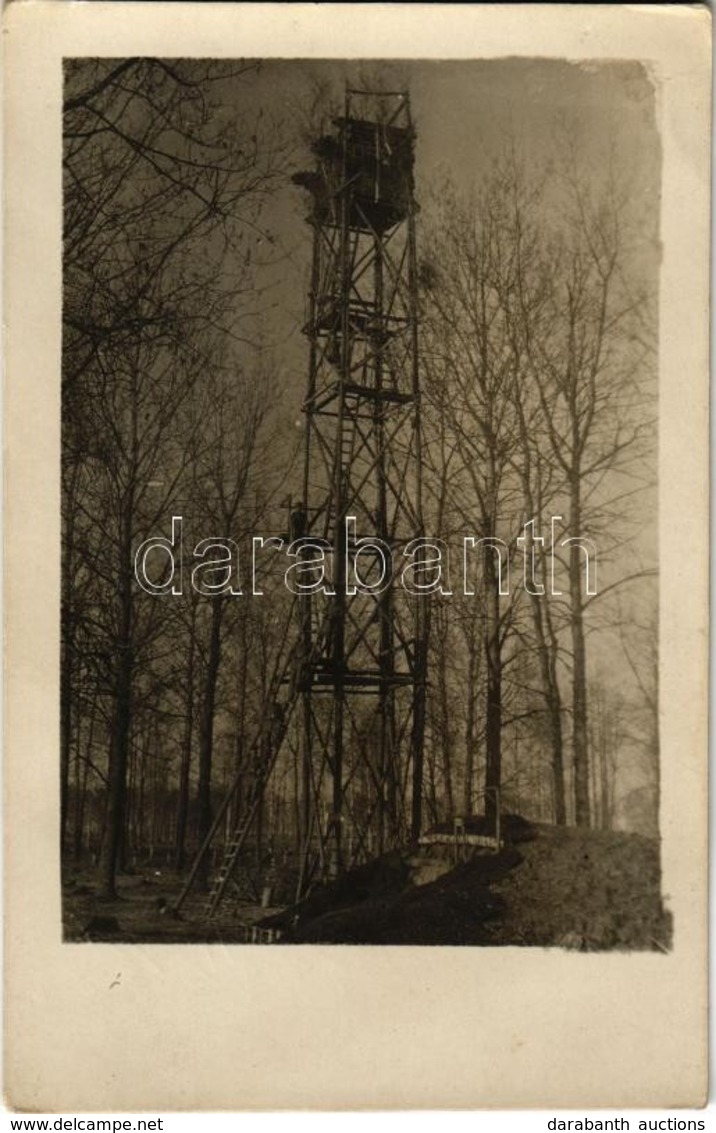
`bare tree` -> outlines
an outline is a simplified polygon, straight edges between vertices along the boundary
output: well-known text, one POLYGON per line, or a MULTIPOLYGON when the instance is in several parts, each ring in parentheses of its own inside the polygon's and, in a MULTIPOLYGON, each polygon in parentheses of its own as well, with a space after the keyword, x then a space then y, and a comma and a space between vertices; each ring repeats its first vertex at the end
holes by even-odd
MULTIPOLYGON (((266 366, 251 371, 217 374, 205 382, 201 397, 201 414, 205 419, 201 435, 201 453, 192 470, 198 481, 194 503, 213 540, 229 549, 261 526, 265 504, 258 510, 259 486, 267 476, 277 438, 274 408, 278 395, 275 379, 266 366)), ((199 775, 197 793, 198 842, 202 844, 212 824, 211 790, 216 702, 222 658, 222 647, 227 614, 232 608, 232 596, 242 591, 235 561, 209 568, 217 576, 204 596, 210 610, 196 640, 203 659, 199 722, 199 775)), ((210 546, 207 550, 211 562, 212 556, 210 546)))
POLYGON ((643 318, 643 305, 625 283, 627 251, 623 234, 622 206, 613 183, 607 185, 601 198, 596 201, 576 176, 569 183, 572 208, 555 250, 550 313, 540 334, 527 336, 526 355, 539 395, 552 459, 564 480, 568 515, 569 550, 567 563, 572 675, 572 734, 576 823, 590 824, 587 669, 585 612, 588 601, 584 579, 584 538, 594 540, 598 533, 605 534, 607 525, 597 520, 608 512, 604 500, 616 487, 617 510, 623 517, 635 484, 624 484, 630 470, 644 461, 644 443, 650 441, 651 423, 644 411, 645 399, 643 381, 651 350, 636 333, 633 320, 643 318))
POLYGON ((502 732, 514 722, 537 710, 545 713, 549 728, 555 820, 563 824, 569 815, 568 786, 574 791, 574 815, 579 824, 590 823, 587 634, 598 629, 602 597, 649 572, 627 566, 629 546, 639 529, 636 505, 650 485, 652 433, 650 379, 654 345, 648 300, 633 269, 633 234, 628 233, 625 203, 609 177, 591 194, 572 165, 559 190, 546 194, 544 177, 526 174, 513 149, 495 164, 478 195, 462 200, 450 184, 443 185, 422 274, 427 312, 427 391, 436 414, 446 421, 450 436, 431 472, 439 485, 450 462, 450 496, 463 532, 476 525, 484 543, 482 594, 486 691, 485 713, 486 787, 500 785, 502 732), (522 690, 520 705, 505 715, 505 681, 510 682, 509 638, 536 652, 539 690, 522 690), (500 593, 500 572, 514 549, 511 538, 525 524, 521 541, 531 577, 509 597, 500 593), (534 527, 547 512, 569 518, 557 531, 557 548, 534 527), (598 542, 602 585, 594 595, 583 560, 598 542), (550 554, 566 569, 568 592, 563 596, 554 588, 550 554), (564 753, 567 704, 571 723, 572 773, 568 781, 564 753), (572 697, 565 698, 561 682, 569 675, 572 697), (476 502, 476 514, 464 500, 476 502))
MULTIPOLYGON (((448 424, 460 469, 451 480, 451 506, 463 533, 474 533, 481 589, 472 593, 473 612, 463 626, 481 629, 485 677, 484 709, 486 766, 485 775, 486 812, 494 814, 502 777, 503 654, 505 635, 509 630, 506 596, 510 532, 520 505, 519 483, 510 463, 520 436, 511 393, 513 377, 508 325, 502 300, 502 280, 510 233, 503 197, 503 177, 499 169, 475 198, 464 201, 449 183, 443 186, 435 229, 429 241, 434 252, 422 271, 427 294, 429 352, 428 397, 448 424), (474 611, 479 607, 482 615, 476 621, 474 611)), ((474 705, 467 719, 466 804, 470 795, 474 757, 474 705)), ((477 659, 466 641, 473 668, 477 659)))
MULTIPOLYGON (((65 74, 64 149, 63 486, 69 517, 78 465, 85 469, 88 488, 79 501, 91 595, 84 623, 104 660, 104 689, 112 703, 109 742, 106 825, 101 879, 106 893, 113 896, 126 819, 127 780, 137 673, 147 662, 161 625, 160 607, 148 605, 137 592, 132 570, 134 548, 166 520, 184 473, 191 439, 181 412, 191 392, 215 356, 217 342, 241 340, 242 297, 252 294, 251 250, 260 224, 261 205, 280 173, 276 135, 264 132, 256 116, 226 114, 225 88, 249 78, 257 65, 140 59, 122 60, 70 60, 65 74), (152 483, 164 485, 152 494, 152 483)), ((73 648, 73 607, 68 594, 63 628, 70 658, 73 648)), ((66 523, 64 571, 68 576, 77 542, 66 523)), ((72 706, 72 666, 64 664, 63 705, 72 706)), ((63 714, 63 736, 71 733, 63 714)))

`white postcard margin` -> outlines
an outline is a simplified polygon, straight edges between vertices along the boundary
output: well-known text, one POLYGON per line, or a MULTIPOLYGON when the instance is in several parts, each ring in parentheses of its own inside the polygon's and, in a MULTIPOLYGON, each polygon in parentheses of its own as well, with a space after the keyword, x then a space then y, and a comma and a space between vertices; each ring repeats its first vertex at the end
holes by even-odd
POLYGON ((687 6, 467 5, 80 4, 15 0, 5 12, 5 661, 5 1085, 7 1104, 25 1111, 660 1106, 701 1105, 706 1093, 706 1021, 708 406, 710 21, 707 9, 687 6), (661 726, 664 889, 676 925, 671 954, 580 954, 533 949, 72 945, 61 941, 59 865, 59 448, 61 212, 61 62, 66 55, 478 58, 510 56, 644 60, 656 85, 663 157, 660 383, 661 726))

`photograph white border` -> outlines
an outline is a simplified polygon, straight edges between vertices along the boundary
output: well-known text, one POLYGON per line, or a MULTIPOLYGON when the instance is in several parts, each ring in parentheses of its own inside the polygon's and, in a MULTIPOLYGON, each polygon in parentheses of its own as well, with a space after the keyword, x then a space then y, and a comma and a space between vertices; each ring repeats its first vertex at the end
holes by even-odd
POLYGON ((689 1106, 706 1101, 706 879, 707 855, 708 414, 710 15, 692 6, 143 4, 15 0, 5 10, 5 634, 5 929, 6 1099, 15 1108, 39 1112, 171 1110, 689 1106), (663 155, 659 378, 660 670, 664 894, 675 919, 672 953, 582 954, 543 949, 169 946, 62 944, 59 861, 59 425, 61 310, 61 67, 63 57, 80 55, 332 58, 488 58, 530 56, 587 60, 634 59, 644 62, 655 85, 663 155))

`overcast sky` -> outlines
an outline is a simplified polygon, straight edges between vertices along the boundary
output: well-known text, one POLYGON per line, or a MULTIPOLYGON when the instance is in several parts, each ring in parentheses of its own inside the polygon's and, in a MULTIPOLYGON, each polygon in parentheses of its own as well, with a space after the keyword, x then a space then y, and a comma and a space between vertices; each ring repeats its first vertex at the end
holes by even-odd
MULTIPOLYGON (((586 176, 596 187, 612 161, 620 182, 628 188, 628 205, 634 242, 633 271, 656 292, 658 285, 659 244, 658 237, 661 151, 657 126, 655 91, 644 66, 638 62, 571 63, 561 60, 507 58, 500 60, 368 64, 368 75, 380 73, 384 88, 409 90, 417 133, 415 174, 417 202, 425 201, 446 172, 465 193, 477 185, 510 142, 528 171, 547 172, 547 197, 552 190, 549 170, 558 166, 566 132, 577 138, 586 176)), ((272 200, 265 219, 282 253, 279 264, 265 275, 272 283, 273 313, 268 324, 281 340, 275 355, 294 401, 297 424, 306 380, 307 344, 299 330, 305 318, 311 236, 304 219, 309 207, 305 195, 287 180, 286 188, 272 200)), ((310 100, 312 81, 328 79, 340 105, 346 85, 365 86, 365 66, 359 63, 266 61, 257 79, 242 90, 240 98, 276 117, 288 129, 301 118, 296 108, 310 100)), ((636 570, 655 555, 656 496, 644 497, 644 529, 628 553, 636 570)), ((592 664, 607 675, 617 669, 622 681, 630 678, 618 661, 622 648, 609 633, 592 646, 592 664)), ((633 610, 651 603, 653 595, 632 586, 624 594, 624 606, 633 610)), ((296 153, 296 169, 313 162, 306 151, 296 153)), ((418 224, 418 256, 422 235, 418 224)), ((610 573, 602 570, 602 586, 610 573)))
MULTIPOLYGON (((661 156, 655 109, 655 92, 643 65, 635 62, 571 63, 561 60, 508 58, 503 60, 368 63, 368 76, 378 74, 393 89, 409 89, 417 135, 415 176, 417 201, 425 201, 444 173, 448 173, 465 193, 477 184, 510 141, 529 169, 548 171, 558 162, 566 131, 577 137, 585 169, 592 182, 603 176, 612 155, 620 179, 628 185, 630 207, 638 228, 640 246, 633 265, 656 286, 658 265, 658 221, 661 156)), ((276 358, 299 398, 305 381, 305 354, 297 336, 305 316, 311 234, 303 219, 308 209, 306 196, 286 179, 286 187, 271 200, 264 218, 281 261, 261 279, 272 283, 270 329, 281 341, 276 358)), ((328 80, 340 105, 346 83, 364 85, 366 65, 359 62, 268 60, 257 77, 235 89, 236 103, 225 108, 227 113, 262 110, 276 119, 290 135, 296 122, 296 170, 312 161, 299 147, 300 107, 309 103, 314 80, 328 80)))

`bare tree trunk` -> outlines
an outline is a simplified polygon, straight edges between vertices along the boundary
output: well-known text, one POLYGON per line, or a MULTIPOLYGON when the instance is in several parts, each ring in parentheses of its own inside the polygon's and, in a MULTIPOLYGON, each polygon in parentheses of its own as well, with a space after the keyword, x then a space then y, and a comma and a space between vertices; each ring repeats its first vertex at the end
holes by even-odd
POLYGON ((431 668, 435 678, 431 682, 430 706, 432 742, 430 746, 430 782, 433 798, 434 821, 438 821, 440 809, 438 782, 442 784, 442 796, 447 818, 455 814, 454 763, 454 734, 450 711, 448 656, 449 622, 445 608, 437 604, 433 612, 434 626, 431 647, 431 668))
POLYGON ((477 749, 476 730, 477 704, 478 698, 477 673, 477 649, 474 643, 469 647, 468 668, 468 679, 466 723, 465 734, 465 769, 463 803, 463 811, 465 815, 471 814, 473 809, 473 796, 476 747, 477 749))
POLYGON ((558 643, 554 634, 547 605, 549 598, 544 595, 532 595, 530 599, 542 682, 542 690, 546 705, 550 731, 550 745, 553 780, 554 820, 557 825, 566 825, 566 795, 564 761, 564 744, 562 714, 562 698, 557 673, 558 643))
POLYGON ((454 815, 455 809, 453 785, 453 736, 450 718, 446 660, 446 652, 443 641, 442 646, 443 654, 438 669, 438 686, 440 709, 442 769, 447 810, 450 817, 454 815))
POLYGON ((427 745, 427 774, 425 799, 427 807, 429 822, 431 826, 439 821, 439 812, 437 778, 437 755, 438 745, 434 742, 435 732, 435 722, 433 718, 430 729, 433 742, 427 745))
MULTIPOLYGON (((566 825, 566 795, 564 765, 564 745, 562 719, 562 698, 557 671, 559 644, 554 630, 549 604, 546 557, 542 553, 539 563, 542 594, 528 587, 533 627, 536 641, 542 688, 549 723, 551 760, 553 784, 554 820, 557 825, 566 825)), ((531 440, 525 419, 519 391, 516 399, 523 450, 523 462, 522 483, 526 513, 532 518, 542 514, 542 475, 539 453, 533 463, 530 451, 531 440), (536 483, 536 494, 533 490, 532 478, 536 483)), ((525 526, 525 553, 530 569, 535 560, 535 547, 532 522, 525 526)), ((531 582, 537 583, 536 576, 531 582)))
POLYGON ((591 823, 589 789, 589 759, 587 725, 586 663, 582 599, 582 565, 580 547, 577 541, 581 528, 580 471, 577 467, 572 469, 570 520, 571 532, 575 541, 571 543, 569 559, 570 623, 573 659, 572 695, 573 757, 574 774, 575 820, 578 826, 588 827, 591 823))
MULTIPOLYGON (((203 843, 209 832, 212 822, 211 792, 215 706, 221 653, 221 629, 224 604, 220 596, 212 599, 212 610, 206 673, 204 682, 203 699, 200 726, 199 751, 199 777, 197 793, 197 833, 199 846, 203 843)), ((205 857, 202 867, 205 883, 208 867, 208 861, 205 857)))
POLYGON ((413 703, 413 722, 411 746, 412 750, 412 791, 411 836, 415 841, 419 838, 422 826, 422 808, 424 765, 424 751, 426 708, 425 682, 426 678, 430 629, 430 614, 431 606, 424 596, 416 598, 419 605, 414 679, 421 688, 413 703))
POLYGON ((76 613, 73 608, 74 586, 74 533, 75 511, 79 466, 75 463, 69 478, 63 477, 63 485, 67 498, 64 510, 65 528, 63 536, 61 620, 61 634, 62 648, 60 694, 60 756, 61 766, 60 813, 60 845, 63 850, 67 836, 74 691, 75 660, 76 613))
POLYGON ((600 760, 599 764, 600 780, 601 818, 600 826, 604 830, 610 830, 612 826, 611 788, 609 770, 607 737, 604 737, 599 750, 600 760))
MULTIPOLYGON (((234 773, 238 773, 245 761, 247 741, 247 718, 249 661, 247 612, 244 608, 238 624, 240 657, 239 662, 238 688, 239 693, 234 750, 234 773)), ((238 822, 241 811, 239 795, 237 795, 229 809, 232 828, 238 822)))
MULTIPOLYGON (((60 707, 60 746, 61 768, 60 809, 60 848, 64 849, 67 836, 72 733, 72 702, 73 698, 72 681, 74 667, 72 653, 72 647, 68 639, 69 627, 65 624, 63 631, 63 658, 61 680, 60 707)), ((67 623, 70 619, 65 612, 65 605, 63 601, 63 623, 67 623)), ((69 573, 65 567, 65 580, 69 573)))
POLYGON ((186 697, 186 709, 177 805, 174 866, 177 872, 181 871, 185 865, 186 845, 186 835, 188 819, 191 763, 194 728, 194 699, 196 636, 196 607, 192 596, 191 617, 189 632, 189 652, 187 662, 186 697))
POLYGON ((125 815, 123 842, 125 849, 125 857, 127 851, 136 853, 140 842, 138 835, 136 819, 136 785, 139 755, 137 738, 135 734, 130 742, 127 773, 127 785, 125 815))
POLYGON ((85 750, 85 758, 82 759, 81 750, 82 744, 81 721, 78 713, 76 733, 75 769, 74 773, 75 787, 75 800, 73 842, 73 854, 75 861, 79 861, 82 855, 84 834, 84 820, 86 801, 88 775, 97 715, 96 711, 97 697, 96 689, 90 714, 88 737, 85 750))
POLYGON ((555 697, 553 687, 550 691, 549 704, 549 714, 551 727, 552 747, 552 759, 554 806, 554 820, 557 825, 565 825, 567 820, 566 815, 566 797, 564 767, 562 718, 561 696, 558 691, 555 697))
POLYGON ((502 766, 501 736, 502 726, 502 709, 499 571, 495 569, 495 553, 493 548, 486 546, 484 551, 485 571, 485 651, 487 671, 486 690, 486 763, 485 786, 485 813, 489 821, 494 821, 497 814, 502 766))
POLYGON ((106 822, 100 866, 101 892, 108 898, 116 898, 116 873, 120 861, 124 830, 131 719, 132 684, 134 667, 133 648, 133 607, 131 571, 131 529, 132 501, 130 497, 125 503, 120 544, 119 579, 119 631, 117 636, 118 656, 115 686, 115 706, 109 758, 106 822))

